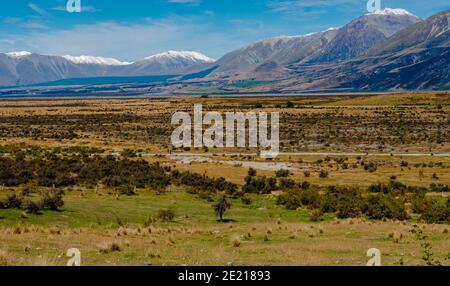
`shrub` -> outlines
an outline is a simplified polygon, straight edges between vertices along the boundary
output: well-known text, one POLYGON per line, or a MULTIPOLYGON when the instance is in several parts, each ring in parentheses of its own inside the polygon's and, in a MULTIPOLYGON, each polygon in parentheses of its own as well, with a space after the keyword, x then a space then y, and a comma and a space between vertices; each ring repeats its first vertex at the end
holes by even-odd
POLYGON ((281 169, 279 170, 277 170, 275 174, 277 175, 275 176, 279 178, 284 177, 288 177, 290 174, 289 170, 281 169))
POLYGON ((295 187, 295 181, 291 179, 286 178, 282 178, 280 181, 280 187, 284 189, 293 189, 291 188, 295 187))
POLYGON ((33 187, 26 185, 28 186, 23 187, 20 193, 20 194, 22 197, 26 197, 30 195, 31 193, 35 192, 33 188, 33 187))
POLYGON ((132 158, 137 156, 135 150, 128 149, 124 149, 121 153, 121 156, 127 158, 132 158))
POLYGON ((426 188, 421 187, 409 186, 406 185, 398 181, 394 180, 389 180, 391 181, 387 184, 388 185, 379 183, 370 185, 368 189, 369 192, 377 193, 381 193, 395 195, 403 195, 408 192, 413 193, 427 192, 426 188))
POLYGON ((316 208, 319 204, 320 195, 316 189, 311 189, 301 190, 295 189, 297 190, 292 190, 288 191, 277 197, 277 204, 284 205, 287 209, 292 210, 296 209, 303 206, 310 208, 316 208))
MULTIPOLYGON (((331 186, 329 186, 320 201, 320 209, 325 213, 338 211, 338 204, 340 200, 346 200, 352 203, 356 203, 361 201, 362 199, 359 191, 355 189, 351 188, 331 186)), ((341 212, 344 216, 346 206, 345 205, 346 202, 341 202, 341 212)))
POLYGON ((425 200, 426 192, 416 193, 415 195, 411 201, 411 208, 414 213, 421 214, 424 212, 425 206, 425 200))
POLYGON ((252 203, 252 199, 248 197, 244 196, 243 197, 242 195, 241 200, 245 205, 250 205, 252 203))
POLYGON ((15 208, 20 209, 20 208, 22 204, 22 199, 15 194, 11 194, 13 195, 8 195, 4 201, 2 202, 4 208, 9 209, 15 208))
POLYGON ((316 222, 323 220, 322 215, 323 217, 323 213, 320 209, 316 209, 311 212, 309 216, 311 221, 316 222))
POLYGON ((354 196, 344 195, 339 197, 336 205, 337 217, 340 218, 353 218, 358 217, 361 213, 363 205, 363 204, 362 200, 360 196, 354 196))
POLYGON ((215 204, 212 206, 216 213, 219 217, 220 221, 223 221, 223 216, 225 212, 231 208, 231 204, 227 202, 226 197, 224 196, 217 202, 219 203, 215 204))
POLYGON ((424 203, 423 212, 422 210, 421 220, 422 220, 428 223, 435 223, 450 222, 450 204, 448 200, 447 203, 446 203, 441 200, 437 199, 427 199, 424 203))
POLYGON ((136 187, 135 187, 131 185, 122 185, 117 188, 117 190, 120 195, 131 196, 132 196, 136 194, 135 189, 136 191, 136 187))
POLYGON ((205 200, 208 202, 212 202, 214 201, 213 196, 213 194, 209 191, 201 191, 197 193, 199 194, 198 195, 200 199, 205 200))
POLYGON ((176 184, 192 187, 195 193, 199 191, 223 191, 230 195, 234 194, 239 190, 236 184, 227 181, 223 178, 219 178, 217 179, 194 173, 188 171, 180 173, 180 172, 174 170, 172 173, 172 178, 176 184))
POLYGON ((275 178, 269 177, 270 178, 264 177, 255 177, 247 176, 245 179, 246 184, 242 187, 242 191, 245 193, 249 193, 268 194, 277 189, 277 182, 275 178))
POLYGON ((22 204, 22 209, 24 209, 27 213, 34 214, 39 214, 39 213, 41 206, 37 203, 29 199, 26 199, 22 204))
POLYGON ((311 187, 311 184, 307 181, 302 181, 304 182, 299 183, 299 188, 302 189, 307 189, 311 187))
POLYGON ((294 108, 295 106, 295 104, 293 102, 289 101, 286 103, 286 107, 289 108, 294 108))
POLYGON ((248 172, 248 176, 254 177, 255 175, 256 177, 257 171, 253 168, 249 168, 248 172))
POLYGON ((69 156, 57 156, 54 154, 49 154, 44 157, 40 157, 32 159, 22 158, 8 158, 0 157, 0 185, 11 186, 11 187, 36 182, 37 186, 50 187, 65 187, 79 185, 83 185, 94 186, 98 184, 104 184, 108 187, 116 187, 129 184, 135 186, 164 187, 170 184, 170 178, 165 172, 164 168, 156 164, 150 164, 143 160, 118 159, 113 156, 100 157, 100 156, 73 155, 69 156))
POLYGON ((310 177, 310 172, 308 171, 304 171, 303 173, 305 177, 310 177))
POLYGON ((327 178, 329 174, 328 173, 327 171, 323 170, 321 170, 319 174, 319 177, 322 178, 327 178))
POLYGON ((288 210, 295 210, 301 206, 300 191, 298 190, 291 190, 289 191, 284 193, 277 197, 276 203, 280 205, 284 205, 288 210))
POLYGON ((112 252, 120 252, 122 249, 119 243, 117 242, 113 242, 100 246, 99 252, 102 253, 106 254, 112 252))
POLYGON ((448 185, 438 184, 433 183, 431 184, 430 185, 430 191, 433 192, 450 192, 450 189, 448 185))
POLYGON ((385 218, 403 220, 407 219, 407 215, 404 204, 402 203, 394 197, 390 195, 386 195, 382 195, 370 196, 367 200, 364 208, 364 212, 369 218, 374 219, 381 219, 385 218))
POLYGON ((310 208, 314 208, 319 206, 319 202, 320 196, 317 190, 315 189, 310 188, 308 189, 302 190, 300 193, 300 201, 302 205, 307 207, 310 208))
POLYGON ((162 209, 158 211, 157 218, 162 221, 168 222, 173 221, 173 220, 175 217, 175 212, 173 210, 169 209, 162 209))
POLYGON ((367 163, 364 164, 364 169, 369 172, 375 172, 377 169, 377 165, 375 163, 371 162, 367 163))
POLYGON ((41 202, 42 208, 47 208, 51 210, 57 210, 61 207, 64 206, 63 196, 65 191, 57 189, 51 189, 53 190, 49 190, 42 193, 42 198, 41 202))
POLYGON ((240 238, 241 237, 236 236, 232 238, 231 243, 233 247, 238 247, 240 246, 242 242, 240 238))

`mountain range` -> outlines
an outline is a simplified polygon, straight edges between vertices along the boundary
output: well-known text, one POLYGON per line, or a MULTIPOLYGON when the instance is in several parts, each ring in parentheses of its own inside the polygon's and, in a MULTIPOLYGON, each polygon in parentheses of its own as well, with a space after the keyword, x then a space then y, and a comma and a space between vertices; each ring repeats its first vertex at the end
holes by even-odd
POLYGON ((181 79, 186 84, 199 81, 205 84, 220 82, 225 85, 245 81, 263 82, 247 91, 289 91, 319 89, 349 89, 374 91, 381 90, 399 90, 446 89, 450 88, 450 11, 445 11, 423 20, 405 10, 386 8, 360 17, 341 27, 299 36, 283 36, 259 41, 225 55, 216 61, 196 52, 180 52, 172 51, 148 57, 135 63, 123 62, 115 59, 85 56, 48 56, 22 52, 0 54, 0 86, 13 86, 34 84, 72 78, 115 76, 171 75, 177 76, 184 75, 181 79))
POLYGON ((179 51, 171 51, 151 56, 139 61, 133 63, 127 62, 122 62, 116 59, 90 56, 52 56, 35 54, 25 51, 0 54, 0 86, 12 86, 29 85, 55 81, 63 79, 74 78, 122 76, 167 75, 175 75, 188 73, 215 61, 202 54, 195 52, 179 51))

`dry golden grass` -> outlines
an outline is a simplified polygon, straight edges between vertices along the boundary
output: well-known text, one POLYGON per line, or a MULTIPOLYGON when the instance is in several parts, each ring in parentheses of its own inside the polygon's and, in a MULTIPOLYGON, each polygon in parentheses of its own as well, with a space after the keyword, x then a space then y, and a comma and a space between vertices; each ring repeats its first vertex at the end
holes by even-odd
MULTIPOLYGON (((81 250, 83 265, 141 265, 150 262, 154 265, 283 265, 363 265, 367 262, 366 251, 373 247, 382 250, 382 265, 394 265, 402 259, 406 265, 420 265, 422 253, 420 244, 409 231, 412 227, 413 223, 385 222, 368 222, 361 220, 343 221, 339 224, 327 223, 316 225, 301 223, 282 223, 287 225, 281 228, 275 223, 270 233, 265 230, 268 224, 256 224, 234 225, 232 229, 226 225, 220 225, 196 228, 169 228, 153 227, 151 236, 145 229, 140 232, 133 228, 126 236, 115 237, 114 231, 104 231, 89 229, 82 229, 76 232, 67 229, 58 235, 43 234, 39 231, 34 230, 27 233, 17 234, 4 230, 0 232, 2 244, 0 252, 0 265, 64 265, 68 259, 65 255, 66 249, 75 247, 81 250), (243 236, 254 228, 258 229, 250 236, 243 236)), ((446 225, 418 225, 429 237, 435 258, 445 265, 450 265, 447 257, 449 250, 449 236, 446 225)))

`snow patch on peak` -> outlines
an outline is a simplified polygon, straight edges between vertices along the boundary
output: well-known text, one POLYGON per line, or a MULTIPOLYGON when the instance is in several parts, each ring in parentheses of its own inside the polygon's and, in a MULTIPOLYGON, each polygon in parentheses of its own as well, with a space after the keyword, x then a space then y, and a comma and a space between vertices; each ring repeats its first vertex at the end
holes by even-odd
POLYGON ((341 28, 338 27, 331 27, 329 28, 322 32, 326 32, 338 30, 341 28))
POLYGON ((32 55, 32 53, 27 51, 19 51, 15 52, 10 52, 5 54, 10 57, 17 58, 24 57, 32 55))
POLYGON ((398 8, 386 8, 377 10, 373 13, 369 13, 370 16, 370 14, 375 15, 387 15, 406 16, 412 16, 416 17, 415 15, 404 9, 398 8))
POLYGON ((287 42, 293 40, 305 38, 318 34, 320 34, 317 32, 311 32, 313 33, 309 33, 302 35, 289 35, 279 36, 271 38, 265 39, 260 40, 249 46, 250 48, 253 47, 254 47, 260 44, 269 45, 273 45, 282 42, 287 42))
POLYGON ((164 58, 168 58, 175 59, 180 58, 196 62, 203 62, 210 63, 215 62, 215 60, 206 56, 206 55, 193 51, 167 51, 169 52, 165 52, 147 57, 146 56, 145 60, 156 60, 164 58))
POLYGON ((65 58, 67 60, 76 64, 94 64, 99 65, 120 66, 129 65, 133 63, 127 62, 122 62, 116 59, 112 58, 97 57, 91 56, 84 56, 86 55, 78 56, 74 56, 66 55, 61 57, 65 58))

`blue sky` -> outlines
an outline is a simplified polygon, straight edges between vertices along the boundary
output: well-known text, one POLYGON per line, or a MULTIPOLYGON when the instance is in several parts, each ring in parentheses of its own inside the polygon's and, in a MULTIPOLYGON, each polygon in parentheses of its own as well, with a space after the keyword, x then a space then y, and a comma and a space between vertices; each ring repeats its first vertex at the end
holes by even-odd
MULTIPOLYGON (((169 50, 192 50, 201 52, 213 58, 218 58, 226 53, 259 39, 283 35, 295 35, 324 30, 330 27, 340 26, 365 13, 367 0, 114 0, 82 0, 82 13, 68 13, 65 9, 67 0, 7 0, 0 3, 0 52, 23 50, 45 54, 58 55, 88 55, 114 57, 121 60, 134 61, 153 54, 169 50)), ((444 10, 450 9, 450 0, 382 0, 382 7, 403 8, 423 18, 444 10)))

